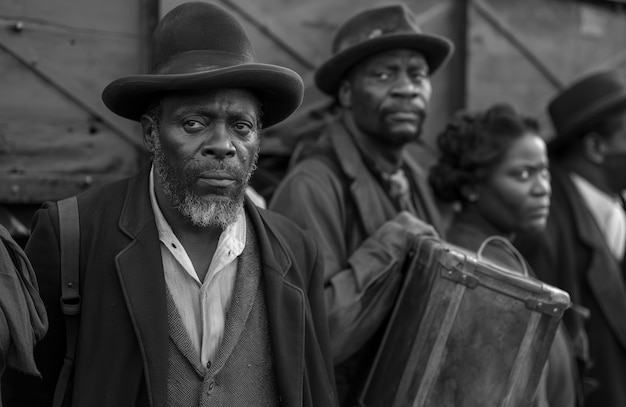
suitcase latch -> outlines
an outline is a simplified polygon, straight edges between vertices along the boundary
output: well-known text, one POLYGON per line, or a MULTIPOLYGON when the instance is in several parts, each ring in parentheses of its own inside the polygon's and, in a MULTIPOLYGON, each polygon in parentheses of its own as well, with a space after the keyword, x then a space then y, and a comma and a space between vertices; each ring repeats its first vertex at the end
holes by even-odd
POLYGON ((442 277, 455 282, 466 286, 472 289, 476 287, 480 284, 480 280, 475 276, 464 272, 462 267, 458 265, 450 268, 443 267, 441 273, 442 277))
POLYGON ((541 301, 534 298, 527 298, 525 302, 526 307, 531 310, 555 317, 561 317, 566 309, 568 308, 569 304, 560 303, 548 301, 541 301))

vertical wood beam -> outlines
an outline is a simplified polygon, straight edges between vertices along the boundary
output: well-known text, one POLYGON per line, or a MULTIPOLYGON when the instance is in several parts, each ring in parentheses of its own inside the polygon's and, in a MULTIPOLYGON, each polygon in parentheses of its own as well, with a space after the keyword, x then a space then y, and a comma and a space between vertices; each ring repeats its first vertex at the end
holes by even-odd
POLYGON ((520 35, 514 32, 503 19, 485 0, 471 0, 471 4, 482 17, 520 52, 556 89, 562 89, 564 85, 560 78, 521 40, 520 35))

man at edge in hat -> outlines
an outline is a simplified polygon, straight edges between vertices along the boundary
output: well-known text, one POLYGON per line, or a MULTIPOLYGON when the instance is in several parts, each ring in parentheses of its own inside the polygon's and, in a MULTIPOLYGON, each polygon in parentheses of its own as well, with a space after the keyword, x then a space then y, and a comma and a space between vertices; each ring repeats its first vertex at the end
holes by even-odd
POLYGON ((545 232, 539 236, 529 236, 516 242, 540 279, 568 291, 574 306, 564 314, 564 321, 574 341, 574 351, 579 361, 586 406, 626 406, 626 317, 626 261, 623 256, 626 245, 626 216, 624 212, 622 195, 626 187, 626 84, 616 71, 600 71, 578 80, 562 91, 549 103, 548 112, 556 132, 555 137, 548 143, 552 181, 552 196, 550 214, 545 232))
POLYGON ((315 73, 317 87, 335 99, 341 110, 339 117, 325 129, 311 152, 293 168, 277 189, 270 203, 270 208, 289 217, 317 238, 325 260, 324 277, 331 341, 341 405, 353 404, 369 371, 380 341, 383 328, 395 301, 402 278, 403 266, 415 234, 441 232, 441 220, 426 180, 426 173, 406 150, 407 143, 419 140, 431 94, 430 76, 445 63, 453 51, 453 44, 445 38, 421 33, 410 10, 405 5, 390 5, 366 10, 354 16, 342 25, 335 37, 332 56, 315 73))
MULTIPOLYGON (((207 3, 186 3, 170 11, 158 25, 153 36, 151 73, 118 79, 104 89, 103 100, 114 113, 141 122, 145 144, 152 155, 152 165, 128 179, 78 195, 80 218, 80 277, 82 306, 73 376, 65 396, 73 406, 293 406, 334 406, 336 402, 322 282, 322 258, 314 240, 284 217, 257 208, 245 195, 246 185, 255 167, 262 125, 268 127, 288 117, 302 103, 303 83, 294 71, 278 66, 256 63, 250 41, 239 23, 221 8, 207 3)), ((27 381, 18 376, 4 388, 12 391, 6 406, 50 406, 65 351, 64 323, 59 307, 60 294, 57 204, 49 202, 37 213, 27 251, 32 260, 50 316, 50 332, 36 351, 44 381, 27 381)))

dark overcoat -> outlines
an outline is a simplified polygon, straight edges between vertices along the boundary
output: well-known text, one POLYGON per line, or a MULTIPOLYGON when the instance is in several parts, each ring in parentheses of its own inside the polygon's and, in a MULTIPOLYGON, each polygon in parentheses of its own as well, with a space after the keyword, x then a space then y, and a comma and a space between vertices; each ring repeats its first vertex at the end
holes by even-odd
MULTIPOLYGON (((270 209, 283 214, 311 233, 319 243, 324 256, 324 274, 331 340, 335 359, 337 384, 341 405, 349 405, 356 398, 372 364, 386 323, 401 283, 402 269, 409 247, 406 226, 392 221, 399 212, 387 192, 366 164, 352 134, 340 118, 329 124, 308 156, 295 166, 277 189, 270 204, 270 209)), ((416 209, 415 216, 439 230, 443 229, 441 217, 426 179, 426 172, 406 150, 403 156, 403 167, 412 186, 411 198, 416 209)))
POLYGON ((529 236, 517 244, 541 280, 565 290, 570 294, 573 303, 587 308, 591 317, 587 320, 573 310, 568 310, 564 316, 564 320, 575 342, 577 355, 590 368, 584 373, 587 394, 586 406, 626 406, 626 387, 624 383, 626 376, 626 289, 624 268, 611 254, 600 230, 567 172, 556 163, 551 163, 552 183, 552 194, 550 214, 545 232, 540 236, 529 236))
MULTIPOLYGON (((165 407, 167 398, 168 358, 168 325, 165 283, 158 235, 149 196, 149 167, 134 177, 81 194, 78 198, 81 225, 80 260, 82 307, 72 394, 73 406, 144 406, 165 407)), ((259 242, 268 316, 279 394, 282 406, 334 406, 336 400, 324 300, 322 259, 315 242, 292 223, 279 215, 259 209, 247 200, 246 213, 254 228, 259 242)), ((50 317, 50 331, 35 354, 45 380, 35 381, 13 376, 9 385, 12 401, 7 400, 7 406, 49 406, 65 350, 64 321, 59 309, 60 283, 57 205, 47 203, 35 216, 32 236, 27 246, 50 317)))

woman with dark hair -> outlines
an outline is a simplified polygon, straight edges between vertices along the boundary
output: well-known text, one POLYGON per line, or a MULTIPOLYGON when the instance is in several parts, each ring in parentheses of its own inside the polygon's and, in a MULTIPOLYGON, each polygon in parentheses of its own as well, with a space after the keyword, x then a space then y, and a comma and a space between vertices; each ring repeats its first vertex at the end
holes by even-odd
MULTIPOLYGON (((549 211, 551 189, 546 144, 540 136, 537 122, 516 112, 510 105, 500 104, 479 113, 462 113, 449 123, 437 140, 441 154, 439 160, 431 170, 429 180, 436 196, 442 201, 455 204, 457 209, 446 234, 446 239, 451 243, 476 252, 488 237, 496 235, 512 241, 517 233, 541 230, 545 227, 549 211)), ((561 327, 557 332, 537 394, 535 405, 564 406, 576 406, 576 393, 574 364, 565 331, 561 327)), ((502 245, 489 245, 484 248, 482 256, 518 270, 522 269, 520 259, 510 249, 502 245)))
MULTIPOLYGON (((448 230, 451 239, 465 238, 466 233, 459 233, 458 229, 473 225, 487 237, 496 234, 512 239, 516 232, 540 230, 546 225, 550 200, 550 180, 545 142, 539 135, 539 129, 535 120, 518 115, 509 105, 497 105, 480 114, 462 113, 446 127, 436 140, 442 156, 431 170, 429 180, 437 197, 441 200, 459 205, 460 209, 448 230)), ((459 241, 460 246, 472 245, 472 242, 459 241)))

